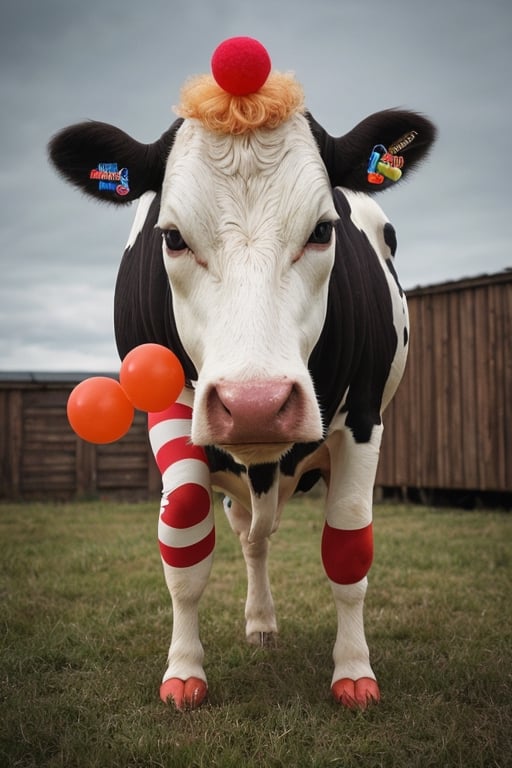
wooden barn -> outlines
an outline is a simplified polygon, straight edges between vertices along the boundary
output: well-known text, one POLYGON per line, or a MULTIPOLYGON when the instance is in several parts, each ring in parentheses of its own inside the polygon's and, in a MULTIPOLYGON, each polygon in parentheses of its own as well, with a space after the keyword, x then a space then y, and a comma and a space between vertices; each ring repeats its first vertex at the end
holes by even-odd
POLYGON ((376 484, 380 488, 399 489, 404 496, 414 490, 420 492, 420 498, 433 499, 443 490, 445 497, 457 500, 469 494, 507 498, 512 494, 512 269, 503 272, 415 289, 407 292, 411 327, 410 351, 407 369, 397 395, 384 415, 385 432, 376 484))
MULTIPOLYGON (((381 495, 411 496, 429 500, 441 492, 455 500, 469 494, 495 494, 510 501, 512 497, 512 270, 408 291, 411 326, 410 356, 406 373, 397 396, 385 414, 385 432, 376 484, 381 495)), ((73 386, 91 374, 56 374, 0 373, 0 499, 52 499, 95 498, 138 499, 157 498, 161 484, 148 443, 144 414, 137 412, 133 427, 123 439, 113 444, 97 446, 86 443, 76 437, 66 421, 66 401, 73 386)))

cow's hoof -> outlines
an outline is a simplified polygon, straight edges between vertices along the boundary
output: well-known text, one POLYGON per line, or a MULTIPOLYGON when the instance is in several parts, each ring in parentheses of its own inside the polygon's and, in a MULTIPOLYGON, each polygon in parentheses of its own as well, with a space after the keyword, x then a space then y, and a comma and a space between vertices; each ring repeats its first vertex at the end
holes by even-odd
POLYGON ((160 688, 160 698, 165 704, 172 703, 179 710, 190 710, 198 708, 206 698, 207 692, 207 686, 206 682, 198 678, 192 677, 184 681, 177 678, 171 678, 163 682, 160 688))
POLYGON ((247 636, 247 643, 251 645, 258 646, 262 648, 275 648, 277 645, 277 634, 274 632, 253 632, 247 636))
POLYGON ((368 678, 361 678, 355 681, 348 678, 344 678, 335 682, 331 688, 332 693, 336 701, 349 708, 354 709, 366 709, 369 705, 380 702, 380 693, 378 685, 374 679, 368 678))

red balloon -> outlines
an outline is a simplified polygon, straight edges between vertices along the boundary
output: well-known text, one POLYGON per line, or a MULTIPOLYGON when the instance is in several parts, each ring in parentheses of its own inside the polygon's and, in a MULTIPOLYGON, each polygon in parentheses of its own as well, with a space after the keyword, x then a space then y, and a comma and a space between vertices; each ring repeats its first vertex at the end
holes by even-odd
POLYGON ((268 52, 260 42, 250 37, 233 37, 222 42, 214 51, 211 61, 212 74, 218 85, 227 92, 233 95, 242 96, 257 92, 263 86, 266 81, 271 69, 271 62, 268 52))
POLYGON ((171 406, 177 399, 185 384, 185 376, 180 362, 173 352, 164 346, 152 343, 147 343, 134 348, 127 354, 122 363, 120 371, 120 384, 131 402, 137 409, 149 412, 160 412, 171 406))
POLYGON ((113 442, 119 439, 129 431, 134 415, 134 409, 119 383, 114 379, 99 376, 87 379, 78 384, 72 391, 67 401, 67 414, 69 422, 75 433, 88 442, 102 444, 113 442))

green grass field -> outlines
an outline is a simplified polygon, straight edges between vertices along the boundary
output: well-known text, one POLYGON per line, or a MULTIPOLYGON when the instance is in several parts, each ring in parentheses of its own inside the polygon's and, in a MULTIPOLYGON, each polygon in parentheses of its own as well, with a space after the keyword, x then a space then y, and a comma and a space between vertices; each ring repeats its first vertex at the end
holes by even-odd
POLYGON ((68 505, 0 504, 1 560, 1 668, 0 767, 111 768, 302 767, 479 768, 512 766, 512 515, 381 505, 375 509, 375 557, 366 606, 367 635, 383 701, 364 713, 342 710, 330 699, 331 651, 335 633, 334 609, 320 559, 321 503, 314 499, 290 503, 272 547, 272 578, 280 628, 279 648, 265 651, 244 645, 245 573, 240 551, 218 505, 216 562, 202 605, 201 625, 210 691, 208 703, 197 712, 179 713, 159 702, 158 688, 164 668, 172 620, 156 542, 157 504, 125 505, 95 502, 68 505))

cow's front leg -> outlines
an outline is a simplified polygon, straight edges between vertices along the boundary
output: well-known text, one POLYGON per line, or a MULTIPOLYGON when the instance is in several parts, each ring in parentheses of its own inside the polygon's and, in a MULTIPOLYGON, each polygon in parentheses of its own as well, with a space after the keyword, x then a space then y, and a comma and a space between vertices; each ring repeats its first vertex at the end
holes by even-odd
POLYGON ((322 539, 322 559, 331 587, 337 611, 337 636, 333 651, 334 667, 331 689, 336 700, 346 706, 354 708, 364 708, 370 703, 378 701, 380 697, 379 689, 369 659, 369 651, 365 637, 363 617, 364 602, 367 585, 367 576, 373 557, 372 508, 373 487, 377 465, 382 431, 382 426, 374 426, 369 442, 356 442, 351 431, 345 427, 331 435, 328 442, 331 460, 331 468, 326 510, 326 518, 322 539))
POLYGON ((212 564, 215 535, 209 469, 204 451, 190 443, 191 408, 183 403, 177 403, 166 412, 149 415, 149 431, 151 444, 162 476, 163 488, 158 530, 158 536, 165 577, 173 604, 173 627, 167 667, 160 689, 160 696, 164 702, 173 701, 178 709, 195 708, 201 704, 207 693, 206 676, 203 667, 203 650, 199 635, 198 605, 208 580, 212 564))
POLYGON ((269 541, 268 536, 249 543, 249 535, 252 520, 251 513, 236 501, 225 497, 224 504, 224 510, 231 526, 240 541, 247 571, 247 597, 245 609, 246 629, 247 642, 254 645, 270 646, 275 644, 277 633, 277 626, 268 573, 268 561, 269 541))

